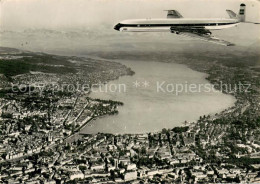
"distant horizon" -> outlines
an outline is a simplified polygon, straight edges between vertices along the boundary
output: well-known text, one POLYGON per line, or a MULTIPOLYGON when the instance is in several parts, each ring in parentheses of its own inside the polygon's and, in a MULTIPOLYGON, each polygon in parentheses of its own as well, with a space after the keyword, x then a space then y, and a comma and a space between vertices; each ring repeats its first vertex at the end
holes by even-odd
POLYGON ((125 0, 127 1, 115 0, 111 1, 105 0, 76 0, 78 1, 70 0, 19 0, 2 0, 0 3, 1 8, 0 19, 0 25, 2 30, 39 29, 52 29, 75 28, 90 28, 99 26, 104 24, 113 25, 118 22, 125 19, 148 18, 162 18, 166 17, 165 9, 177 9, 184 17, 197 18, 214 18, 212 17, 221 18, 228 17, 225 10, 230 9, 237 13, 238 13, 240 3, 244 3, 248 6, 246 12, 247 21, 260 22, 260 15, 259 11, 260 7, 260 2, 255 0, 238 1, 236 0, 198 0, 194 1, 190 0, 172 0, 168 1, 164 0, 159 1, 137 0, 125 0))

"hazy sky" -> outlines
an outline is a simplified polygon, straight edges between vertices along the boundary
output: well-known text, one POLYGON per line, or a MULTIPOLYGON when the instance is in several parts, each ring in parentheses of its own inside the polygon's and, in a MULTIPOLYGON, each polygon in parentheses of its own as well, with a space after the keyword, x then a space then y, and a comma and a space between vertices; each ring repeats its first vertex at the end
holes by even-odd
POLYGON ((112 25, 124 19, 141 18, 162 18, 166 16, 166 12, 161 11, 167 9, 176 9, 185 17, 227 17, 225 10, 228 9, 238 12, 240 3, 246 3, 247 7, 247 20, 260 22, 260 5, 259 1, 253 0, 172 0, 2 0, 0 4, 1 8, 0 13, 1 28, 6 29, 46 28, 69 27, 88 27, 97 26, 101 24, 110 24, 112 25))

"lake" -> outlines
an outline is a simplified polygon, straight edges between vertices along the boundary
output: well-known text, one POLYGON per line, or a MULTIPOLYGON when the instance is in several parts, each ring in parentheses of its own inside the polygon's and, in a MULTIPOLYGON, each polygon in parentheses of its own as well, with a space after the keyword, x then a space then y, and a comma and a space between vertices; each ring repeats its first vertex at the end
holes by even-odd
MULTIPOLYGON (((113 60, 128 66, 135 72, 135 76, 124 76, 114 81, 109 82, 107 86, 120 86, 124 85, 127 91, 115 92, 103 92, 107 87, 103 85, 103 89, 98 92, 92 92, 89 97, 104 99, 109 99, 123 102, 125 106, 119 107, 119 115, 103 117, 91 122, 91 126, 87 126, 81 131, 84 133, 95 133, 99 132, 114 133, 138 133, 159 131, 163 128, 171 128, 182 125, 185 120, 191 122, 196 121, 202 115, 214 114, 234 105, 235 101, 234 97, 217 92, 212 91, 208 92, 206 88, 202 86, 200 92, 181 92, 176 95, 176 92, 172 90, 173 86, 179 84, 187 85, 194 84, 198 85, 202 84, 209 85, 209 81, 205 80, 206 74, 194 71, 183 65, 177 64, 173 61, 170 63, 143 61, 113 60), (164 91, 163 92, 160 87, 157 91, 158 83, 164 91), (133 86, 136 81, 138 86, 133 86)), ((198 47, 198 41, 180 37, 172 38, 172 34, 150 34, 146 36, 142 34, 135 34, 135 36, 129 34, 119 35, 112 30, 110 35, 102 35, 103 33, 93 39, 92 35, 86 36, 84 32, 79 32, 79 36, 73 36, 69 34, 55 33, 43 30, 33 30, 30 32, 1 32, 1 46, 14 47, 39 52, 44 52, 63 55, 74 55, 90 57, 91 53, 101 52, 120 51, 131 53, 135 51, 149 51, 150 54, 154 51, 158 52, 166 50, 173 53, 181 53, 187 49, 187 43, 194 43, 193 47, 188 47, 189 52, 194 52, 204 54, 208 51, 216 51, 216 54, 222 53, 241 53, 241 51, 235 51, 229 49, 237 49, 241 47, 223 47, 212 44, 201 42, 202 47, 198 47)), ((241 29, 248 30, 247 26, 245 27, 241 26, 241 29)), ((233 34, 233 29, 229 31, 233 34)), ((100 33, 96 31, 93 33, 100 33)))
POLYGON ((211 84, 204 78, 208 75, 192 70, 184 65, 173 63, 169 63, 145 61, 113 60, 123 64, 131 68, 136 74, 132 76, 125 76, 121 77, 117 80, 108 83, 100 88, 95 88, 89 96, 93 98, 108 99, 124 102, 124 105, 118 108, 120 114, 99 118, 81 130, 82 133, 96 133, 100 132, 107 133, 140 133, 161 131, 164 128, 172 128, 178 126, 183 125, 184 121, 192 122, 198 120, 200 116, 209 114, 213 115, 229 107, 233 106, 235 102, 235 98, 231 95, 227 95, 213 89, 211 84))

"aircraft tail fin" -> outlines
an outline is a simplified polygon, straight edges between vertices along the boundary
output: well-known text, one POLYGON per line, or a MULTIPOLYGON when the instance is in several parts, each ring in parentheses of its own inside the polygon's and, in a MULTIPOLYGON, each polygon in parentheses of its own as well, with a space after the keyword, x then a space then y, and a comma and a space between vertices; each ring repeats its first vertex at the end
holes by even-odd
POLYGON ((246 21, 246 6, 243 2, 240 6, 240 8, 238 14, 235 13, 231 10, 226 10, 231 19, 236 19, 240 22, 251 23, 256 24, 260 24, 260 22, 258 22, 246 21))
POLYGON ((230 18, 234 19, 238 19, 240 23, 241 22, 246 22, 245 18, 245 14, 246 6, 243 2, 240 6, 240 8, 238 14, 235 13, 231 10, 226 10, 228 14, 230 17, 230 18))
POLYGON ((237 15, 237 19, 238 18, 240 22, 245 22, 246 20, 246 15, 245 17, 246 10, 246 6, 243 2, 240 6, 239 14, 237 15))

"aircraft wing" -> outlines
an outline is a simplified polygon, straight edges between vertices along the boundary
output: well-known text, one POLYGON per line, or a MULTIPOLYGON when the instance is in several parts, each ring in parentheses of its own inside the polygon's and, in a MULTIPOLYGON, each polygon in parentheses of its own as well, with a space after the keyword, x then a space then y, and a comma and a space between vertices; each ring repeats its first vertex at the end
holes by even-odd
POLYGON ((230 42, 223 40, 220 39, 216 37, 209 35, 198 34, 185 32, 180 32, 179 35, 186 36, 186 37, 190 37, 201 40, 217 44, 228 46, 234 46, 234 44, 230 42))
POLYGON ((209 42, 226 46, 232 46, 236 45, 232 43, 218 38, 213 36, 212 36, 210 31, 202 27, 192 28, 177 28, 171 27, 171 32, 180 35, 197 39, 209 42))

